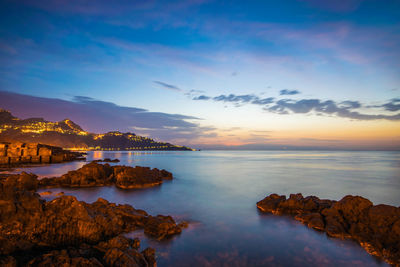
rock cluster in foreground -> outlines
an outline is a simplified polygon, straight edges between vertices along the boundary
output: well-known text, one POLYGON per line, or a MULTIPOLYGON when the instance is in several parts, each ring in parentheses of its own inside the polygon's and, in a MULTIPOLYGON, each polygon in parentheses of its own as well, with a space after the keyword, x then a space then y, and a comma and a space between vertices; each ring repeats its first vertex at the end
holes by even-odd
POLYGON ((291 194, 289 198, 275 194, 271 194, 257 203, 257 207, 263 212, 271 213, 279 215, 294 215, 296 220, 301 221, 309 227, 326 232, 331 237, 347 238, 355 240, 371 254, 379 257, 391 264, 400 265, 400 208, 387 205, 373 205, 371 201, 359 196, 346 196, 339 201, 325 200, 320 199, 314 196, 303 197, 302 194, 291 194))
POLYGON ((0 180, 0 266, 7 266, 25 265, 34 266, 155 266, 155 256, 153 248, 139 251, 139 241, 125 238, 121 234, 144 228, 144 234, 160 240, 171 236, 180 233, 183 225, 177 225, 171 216, 149 216, 145 211, 136 209, 129 205, 117 205, 100 198, 95 202, 91 204, 80 201, 71 196, 63 196, 48 202, 40 198, 36 192, 39 182, 34 174, 20 173, 0 180))
POLYGON ((89 187, 111 185, 113 184, 117 187, 123 189, 144 188, 159 185, 165 180, 172 180, 173 178, 172 174, 165 170, 158 170, 157 168, 151 169, 148 167, 142 167, 138 166, 134 167, 117 165, 112 167, 108 164, 99 164, 95 162, 90 163, 85 165, 80 169, 68 172, 60 177, 44 178, 39 181, 39 187, 51 188, 54 187, 89 187))

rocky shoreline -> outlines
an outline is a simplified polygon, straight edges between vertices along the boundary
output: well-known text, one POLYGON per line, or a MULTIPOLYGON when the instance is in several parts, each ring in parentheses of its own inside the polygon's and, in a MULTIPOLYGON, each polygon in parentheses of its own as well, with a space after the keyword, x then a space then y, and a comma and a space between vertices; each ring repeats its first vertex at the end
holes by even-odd
POLYGON ((400 266, 400 207, 396 207, 387 205, 375 205, 369 200, 359 196, 345 196, 339 201, 320 199, 314 196, 304 197, 300 194, 291 194, 289 198, 283 195, 272 194, 257 203, 257 207, 260 211, 277 215, 292 215, 297 220, 314 229, 325 232, 328 236, 346 239, 352 239, 359 243, 367 252, 380 258, 393 265, 400 266))
MULTIPOLYGON (((78 200, 72 196, 62 196, 50 201, 43 200, 36 192, 39 187, 43 186, 42 180, 38 180, 36 175, 24 173, 14 175, 10 175, 0 180, 0 266, 55 266, 59 265, 68 266, 156 266, 155 251, 150 248, 140 251, 140 241, 126 238, 123 234, 140 229, 144 229, 144 234, 159 240, 165 239, 180 233, 187 224, 183 223, 177 224, 172 217, 163 215, 151 216, 142 210, 136 209, 129 205, 118 205, 99 198, 96 202, 89 204, 78 200)), ((131 173, 136 175, 147 174, 149 179, 162 179, 167 173, 149 168, 135 168, 123 166, 113 166, 91 163, 78 170, 71 172, 66 176, 46 180, 45 184, 54 187, 58 185, 69 186, 105 185, 113 181, 117 185, 118 178, 122 179, 131 173), (92 177, 98 177, 93 184, 92 177)))
POLYGON ((113 185, 121 189, 128 189, 143 188, 155 186, 162 184, 164 180, 173 180, 173 174, 165 170, 159 170, 156 168, 152 169, 148 167, 142 167, 138 166, 134 167, 117 165, 112 167, 108 164, 99 164, 96 162, 92 162, 85 165, 78 170, 70 171, 60 177, 44 178, 40 180, 38 186, 41 188, 68 187, 72 187, 76 188, 83 187, 91 187, 113 185))

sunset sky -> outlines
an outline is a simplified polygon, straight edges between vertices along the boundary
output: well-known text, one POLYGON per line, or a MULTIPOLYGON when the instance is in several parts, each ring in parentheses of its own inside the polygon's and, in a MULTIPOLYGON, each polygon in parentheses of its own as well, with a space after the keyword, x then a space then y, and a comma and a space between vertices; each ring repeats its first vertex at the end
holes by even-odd
POLYGON ((116 130, 133 132, 160 140, 202 148, 218 148, 236 145, 240 148, 303 147, 322 147, 358 149, 400 149, 400 0, 361 0, 223 1, 201 0, 175 1, 103 1, 76 0, 14 1, 0 0, 0 106, 23 118, 40 117, 50 120, 61 120, 67 117, 81 125, 85 130, 96 132, 116 130))

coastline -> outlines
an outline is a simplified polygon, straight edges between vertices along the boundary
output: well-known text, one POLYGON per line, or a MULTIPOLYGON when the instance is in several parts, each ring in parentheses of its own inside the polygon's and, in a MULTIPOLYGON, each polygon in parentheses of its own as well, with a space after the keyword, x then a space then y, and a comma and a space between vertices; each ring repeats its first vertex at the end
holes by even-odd
MULTIPOLYGON (((184 231, 184 234, 178 238, 165 244, 159 244, 154 241, 144 241, 144 245, 148 242, 157 250, 158 260, 162 266, 173 266, 177 259, 173 260, 167 259, 166 252, 172 247, 171 253, 183 257, 189 262, 198 261, 187 259, 186 255, 176 250, 183 245, 190 247, 199 243, 199 250, 196 255, 201 255, 206 258, 209 262, 218 262, 222 263, 224 261, 218 261, 219 255, 209 254, 203 245, 212 246, 213 238, 207 241, 207 245, 202 242, 202 229, 206 228, 211 231, 210 235, 214 235, 218 238, 226 238, 227 230, 219 227, 204 217, 209 216, 214 212, 218 210, 218 216, 220 221, 229 227, 231 221, 237 219, 242 228, 236 228, 243 239, 243 242, 236 239, 231 240, 230 244, 236 248, 241 247, 240 243, 246 244, 251 247, 253 242, 257 242, 259 249, 254 251, 253 257, 265 255, 266 258, 274 256, 274 262, 282 264, 282 259, 278 258, 286 253, 286 257, 292 257, 289 251, 292 251, 293 257, 303 256, 316 263, 320 260, 309 255, 300 246, 298 253, 292 250, 299 245, 299 240, 292 239, 276 228, 279 227, 285 229, 292 234, 301 234, 305 227, 297 223, 287 229, 285 225, 289 219, 275 220, 268 216, 261 217, 250 208, 246 203, 252 200, 252 206, 257 199, 261 199, 259 194, 249 193, 248 189, 254 189, 257 183, 254 179, 256 173, 247 168, 251 166, 253 169, 255 165, 247 165, 249 164, 260 163, 260 155, 267 156, 262 158, 264 162, 262 166, 266 163, 276 165, 276 159, 282 153, 244 153, 240 154, 236 153, 221 153, 205 151, 201 158, 199 153, 176 153, 172 152, 151 154, 143 153, 141 157, 129 152, 122 153, 118 152, 89 153, 88 160, 108 157, 113 158, 117 157, 121 160, 118 164, 133 165, 144 165, 161 168, 161 167, 168 168, 176 174, 176 181, 172 183, 165 183, 160 187, 152 189, 128 191, 118 189, 113 186, 91 188, 66 188, 62 190, 67 195, 71 195, 75 196, 80 200, 89 203, 96 202, 98 195, 115 203, 126 203, 150 212, 153 214, 172 214, 179 215, 175 218, 190 218, 201 223, 198 229, 192 230, 195 236, 192 233, 184 231), (200 204, 196 200, 197 196, 193 198, 189 192, 201 195, 208 196, 205 203, 220 203, 219 197, 229 197, 230 203, 226 207, 214 208, 208 207, 212 213, 207 213, 194 207, 200 204), (206 190, 197 191, 196 187, 199 187, 204 181, 208 181, 214 184, 214 179, 220 179, 225 177, 228 183, 220 184, 221 188, 217 191, 220 195, 218 198, 211 197, 209 188, 202 188, 206 190), (231 198, 228 188, 234 188, 239 189, 244 198, 239 198, 237 203, 231 198), (269 239, 274 240, 275 246, 280 246, 282 242, 287 244, 280 248, 282 252, 275 251, 268 243, 269 239), (253 237, 250 241, 248 236, 252 231, 256 231, 264 234, 259 237, 253 237), (234 202, 238 209, 235 216, 228 215, 233 211, 230 208, 234 202), (263 225, 257 226, 258 223, 254 224, 250 223, 255 230, 252 230, 246 221, 250 222, 253 220, 260 221, 263 225), (275 237, 273 232, 267 231, 271 224, 280 234, 275 237), (185 188, 185 192, 180 192, 180 196, 171 194, 176 188, 178 192, 185 188), (204 172, 196 169, 205 166, 211 170, 204 172), (191 211, 189 216, 181 216, 189 211, 185 208, 189 206, 191 211), (235 168, 233 173, 229 171, 229 165, 235 168), (216 166, 223 166, 223 168, 212 171, 216 166), (247 179, 251 180, 246 184, 239 184, 247 179), (297 230, 294 233, 290 228, 295 226, 297 230), (222 155, 227 161, 221 162, 222 155), (248 178, 242 175, 249 173, 248 178), (188 184, 188 180, 196 182, 188 184), (274 226, 273 222, 280 222, 274 226), (235 162, 234 167, 230 163, 235 162), (183 188, 182 185, 188 185, 183 188), (240 202, 244 202, 243 206, 240 202)), ((324 255, 329 257, 332 252, 332 248, 339 249, 337 244, 342 244, 335 241, 323 238, 319 238, 320 234, 310 234, 306 235, 312 240, 317 237, 320 248, 313 248, 313 244, 308 241, 303 242, 304 245, 316 250, 318 254, 324 255), (330 252, 325 251, 327 247, 332 247, 330 252)), ((320 158, 320 153, 294 153, 284 153, 285 164, 281 164, 285 173, 293 167, 292 163, 298 165, 298 154, 310 161, 315 162, 315 157, 320 158)), ((67 163, 63 165, 49 165, 31 169, 32 173, 38 170, 42 175, 46 173, 46 170, 53 170, 51 173, 55 173, 54 170, 74 170, 65 167, 82 166, 80 161, 76 163, 67 163)), ((336 255, 340 259, 356 259, 359 257, 363 258, 366 265, 374 266, 372 257, 368 256, 360 256, 358 250, 351 248, 353 246, 344 244, 345 248, 349 249, 353 254, 345 256, 341 255, 336 255)), ((279 178, 273 169, 264 168, 268 175, 265 179, 272 180, 264 186, 264 193, 266 188, 269 189, 279 178)), ((322 191, 325 197, 328 191, 323 191, 327 188, 328 183, 334 176, 325 178, 326 183, 320 186, 322 191)), ((236 257, 240 259, 249 253, 243 246, 236 257)), ((336 153, 339 158, 345 155, 353 158, 353 153, 336 153)), ((54 194, 45 198, 51 200, 61 190, 57 189, 54 194)), ((361 175, 364 181, 368 181, 367 177, 362 171, 361 175)), ((330 162, 336 162, 336 160, 331 160, 332 153, 329 153, 330 162)), ((292 258, 287 259, 286 264, 293 262, 292 258)), ((225 247, 222 251, 228 252, 232 250, 225 247)), ((294 182, 291 189, 299 187, 294 182)), ((321 160, 326 161, 325 155, 321 160)), ((298 180, 302 177, 294 177, 298 180)), ((313 175, 322 176, 317 173, 313 175)), ((331 258, 332 262, 337 261, 331 258)), ((253 264, 258 261, 252 261, 253 264)))

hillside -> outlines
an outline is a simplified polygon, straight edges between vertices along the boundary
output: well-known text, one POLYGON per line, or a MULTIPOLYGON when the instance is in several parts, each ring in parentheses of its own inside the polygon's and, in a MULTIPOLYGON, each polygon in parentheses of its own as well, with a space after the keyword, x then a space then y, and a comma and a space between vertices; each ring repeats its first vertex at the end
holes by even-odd
POLYGON ((51 145, 58 146, 65 148, 101 150, 191 150, 190 148, 163 142, 158 142, 150 138, 137 135, 133 133, 123 133, 114 131, 102 134, 97 134, 84 131, 81 127, 69 119, 57 122, 51 122, 41 118, 20 119, 14 116, 8 111, 0 108, 0 141, 18 141, 36 143, 43 143, 51 145))

